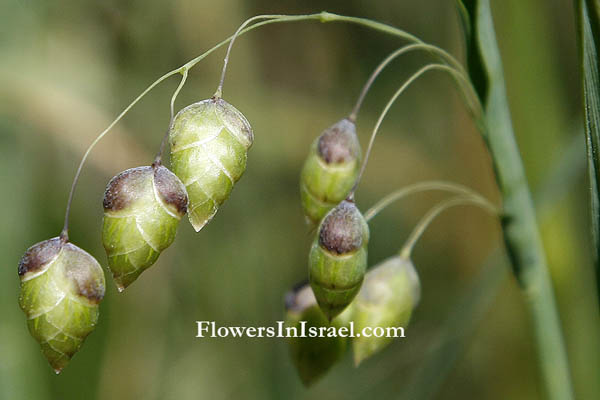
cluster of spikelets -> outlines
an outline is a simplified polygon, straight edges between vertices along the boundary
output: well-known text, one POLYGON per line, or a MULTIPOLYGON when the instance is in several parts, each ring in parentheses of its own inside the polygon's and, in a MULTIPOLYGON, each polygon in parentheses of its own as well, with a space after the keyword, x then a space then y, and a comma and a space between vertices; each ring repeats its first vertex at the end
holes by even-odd
MULTIPOLYGON (((316 139, 305 162, 301 175, 300 190, 303 209, 308 222, 318 227, 309 254, 309 284, 298 287, 286 296, 286 325, 300 330, 300 324, 305 320, 305 329, 313 327, 348 327, 352 320, 356 333, 366 327, 375 328, 402 327, 407 324, 420 296, 420 283, 412 263, 408 258, 398 255, 384 261, 367 272, 367 254, 369 238, 369 228, 366 220, 355 204, 353 192, 360 178, 361 151, 354 122, 351 118, 344 118, 327 129, 316 139)), ((385 347, 392 339, 384 337, 352 337, 296 337, 288 339, 291 356, 302 382, 308 386, 325 374, 345 353, 347 342, 351 340, 356 365, 385 347)))
MULTIPOLYGON (((186 106, 173 118, 169 132, 170 156, 173 173, 159 162, 123 171, 109 181, 103 199, 104 212, 102 238, 112 276, 119 291, 123 291, 139 277, 142 272, 154 264, 162 252, 173 242, 180 219, 187 213, 191 224, 197 232, 212 219, 246 169, 247 152, 253 141, 252 127, 240 112, 221 98, 215 97, 186 106)), ((344 118, 323 132, 314 142, 301 173, 301 201, 306 218, 317 230, 308 258, 310 287, 304 287, 300 293, 311 298, 309 302, 291 301, 287 311, 290 324, 305 320, 314 325, 340 324, 339 314, 346 310, 344 321, 355 321, 356 326, 400 326, 406 323, 418 301, 419 283, 410 261, 395 256, 366 274, 369 227, 354 202, 352 190, 358 182, 361 152, 353 120, 344 118)), ((43 352, 54 369, 60 372, 96 325, 98 317, 98 305, 104 296, 105 284, 101 267, 94 258, 61 236, 37 244, 28 249, 18 267, 21 284, 20 304, 27 316, 31 335, 41 343, 43 352)), ((345 344, 336 343, 328 350, 310 355, 315 341, 300 339, 292 343, 294 359, 304 382, 321 375, 337 358, 325 355, 330 351, 339 351, 345 344)), ((388 344, 384 339, 354 339, 354 347, 357 363, 388 344)))
MULTIPOLYGON (((350 322, 353 322, 353 331, 359 333, 365 328, 404 328, 410 320, 411 315, 420 298, 420 283, 416 272, 411 261, 400 256, 393 256, 376 265, 365 274, 364 280, 357 295, 347 308, 332 320, 328 319, 319 307, 310 285, 304 285, 289 292, 286 298, 286 326, 296 328, 296 332, 301 332, 301 325, 304 320, 304 332, 312 328, 326 328, 333 327, 337 330, 343 327, 350 333, 350 322)), ((348 337, 328 335, 320 337, 293 337, 288 340, 292 360, 303 383, 308 386, 324 375, 334 364, 341 360, 351 340, 355 364, 359 365, 364 360, 378 352, 390 343, 394 338, 388 337, 362 336, 348 337)))
MULTIPOLYGON (((162 252, 173 242, 180 219, 187 213, 194 229, 198 231, 211 220, 245 170, 247 152, 253 141, 252 129, 243 115, 221 98, 215 97, 193 104, 180 111, 173 120, 169 132, 173 173, 159 162, 126 170, 111 179, 106 188, 103 201, 104 212, 102 238, 108 261, 108 265, 118 289, 122 291, 137 279, 142 272, 154 264, 162 252)), ((27 317, 30 333, 40 344, 44 354, 55 371, 59 373, 79 349, 87 335, 93 331, 98 319, 98 306, 105 293, 104 274, 98 262, 90 255, 61 236, 38 243, 28 249, 20 261, 18 271, 21 281, 20 305, 27 317)))
MULTIPOLYGON (((308 327, 343 327, 352 322, 358 332, 366 327, 376 328, 405 327, 420 299, 420 283, 410 258, 410 251, 391 257, 367 271, 369 228, 366 219, 355 204, 354 194, 362 175, 378 128, 389 107, 408 84, 428 70, 435 68, 461 74, 446 65, 430 64, 417 72, 396 92, 380 116, 363 160, 355 124, 356 115, 363 98, 377 74, 394 58, 407 51, 425 47, 423 43, 399 49, 382 62, 366 84, 352 113, 324 131, 312 144, 300 176, 300 199, 306 219, 314 230, 314 237, 308 257, 308 283, 290 292, 286 298, 287 324, 296 327, 305 320, 308 327)), ((172 172, 161 164, 162 147, 153 164, 123 171, 109 181, 103 199, 104 212, 102 238, 112 276, 119 291, 123 291, 156 262, 161 253, 174 241, 180 219, 187 213, 192 226, 198 232, 212 219, 246 169, 247 153, 254 140, 252 128, 242 113, 221 98, 221 90, 229 53, 235 37, 247 23, 259 17, 253 17, 240 27, 230 42, 219 87, 213 97, 187 106, 171 119, 168 134, 172 172)), ((19 263, 18 272, 21 282, 20 305, 27 317, 30 333, 40 343, 43 353, 57 373, 64 368, 97 323, 100 303, 105 293, 104 274, 98 262, 82 249, 69 242, 67 233, 69 206, 81 167, 94 142, 82 160, 71 191, 64 228, 60 236, 36 244, 27 250, 19 263)), ((304 384, 311 384, 338 361, 347 348, 347 339, 339 337, 293 338, 289 341, 292 358, 304 384)), ((356 365, 386 346, 391 338, 362 336, 351 339, 356 365)), ((173 98, 172 103, 187 77, 187 69, 182 69, 183 79, 173 98)), ((465 198, 446 205, 465 204, 465 198)), ((471 201, 476 204, 485 206, 485 201, 471 201)))

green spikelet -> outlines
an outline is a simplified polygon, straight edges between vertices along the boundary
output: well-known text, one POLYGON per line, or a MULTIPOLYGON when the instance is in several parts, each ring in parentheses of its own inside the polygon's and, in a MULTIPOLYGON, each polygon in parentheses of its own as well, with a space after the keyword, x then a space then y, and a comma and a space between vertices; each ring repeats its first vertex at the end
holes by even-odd
POLYGON ((368 226, 364 218, 353 202, 344 200, 326 215, 320 225, 309 255, 309 281, 319 305, 328 319, 332 319, 343 311, 352 301, 360 289, 366 271, 367 259, 367 248, 369 237, 369 231, 368 226))
MULTIPOLYGON (((291 337, 287 339, 291 358, 300 378, 305 386, 310 386, 327 373, 343 356, 347 347, 347 338, 337 336, 333 337, 291 337)), ((304 325, 304 331, 307 336, 311 328, 333 327, 337 329, 341 326, 336 319, 331 325, 317 305, 316 300, 309 285, 305 285, 296 291, 289 293, 286 297, 286 327, 295 327, 299 336, 302 332, 302 325, 304 325)))
POLYGON ((343 119, 324 131, 313 143, 301 173, 300 190, 303 210, 308 220, 317 225, 326 213, 345 199, 357 179, 361 158, 361 151, 354 123, 347 119, 343 119))
POLYGON ((221 98, 211 98, 191 105, 181 110, 175 117, 170 130, 171 164, 174 172, 186 186, 190 201, 188 216, 196 232, 203 228, 213 217, 220 206, 229 196, 234 184, 238 181, 246 169, 247 153, 253 142, 253 134, 250 124, 240 112, 221 98))
POLYGON ((162 251, 173 242, 179 221, 186 211, 188 200, 185 188, 179 179, 166 168, 159 165, 129 169, 112 178, 106 189, 103 202, 104 212, 102 236, 103 242, 108 258, 108 263, 119 291, 125 290, 141 273, 155 262, 162 251))
POLYGON ((105 294, 105 281, 102 269, 97 261, 85 251, 70 243, 66 243, 57 237, 38 243, 27 250, 19 263, 18 272, 21 282, 19 303, 27 318, 27 322, 30 333, 40 344, 44 355, 56 373, 60 373, 80 347, 87 335, 93 331, 97 323, 99 314, 99 304, 105 294))
MULTIPOLYGON (((382 262, 367 273, 362 287, 353 304, 353 319, 357 333, 366 327, 380 327, 384 329, 392 327, 405 327, 409 322, 413 310, 419 302, 420 294, 420 285, 418 276, 411 261, 400 256, 395 256, 382 262)), ((394 339, 389 337, 363 336, 353 338, 353 348, 355 364, 357 365, 389 344, 394 339)))

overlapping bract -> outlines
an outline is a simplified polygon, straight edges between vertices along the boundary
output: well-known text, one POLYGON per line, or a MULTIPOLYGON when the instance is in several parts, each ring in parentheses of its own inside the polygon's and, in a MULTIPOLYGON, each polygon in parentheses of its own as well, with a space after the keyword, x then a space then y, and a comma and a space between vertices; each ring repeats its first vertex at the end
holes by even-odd
POLYGON ((354 123, 347 119, 343 119, 324 131, 313 143, 301 173, 300 190, 303 210, 307 219, 315 225, 319 223, 326 213, 346 198, 358 176, 361 158, 361 151, 354 123))
POLYGON ((309 254, 309 281, 319 305, 326 317, 330 320, 342 312, 351 302, 359 291, 365 274, 367 263, 367 248, 369 237, 369 228, 364 218, 353 202, 344 200, 326 215, 320 225, 309 254))
MULTIPOLYGON (((368 271, 361 288, 352 305, 352 318, 357 332, 361 332, 366 327, 373 329, 379 327, 384 329, 404 327, 409 323, 412 312, 419 302, 420 296, 420 282, 415 269, 411 261, 400 256, 395 256, 385 260, 368 271)), ((355 363, 357 365, 365 359, 371 356, 389 344, 394 338, 383 336, 363 336, 354 338, 352 343, 355 363)))
POLYGON ((104 212, 102 236, 103 244, 107 254, 109 266, 119 290, 123 290, 134 281, 141 273, 155 262, 162 251, 173 242, 179 221, 186 211, 188 200, 185 188, 179 179, 166 168, 159 165, 129 169, 112 178, 106 189, 103 202, 104 212))
POLYGON ((40 344, 43 353, 54 370, 58 373, 66 366, 72 357, 80 348, 84 340, 95 328, 99 314, 99 304, 105 294, 105 279, 102 269, 97 261, 85 251, 70 243, 66 243, 57 237, 36 244, 28 249, 20 261, 18 271, 21 282, 19 303, 27 318, 28 327, 31 334, 40 344))
POLYGON ((250 124, 240 112, 221 98, 211 98, 191 105, 181 110, 175 117, 171 125, 169 137, 171 149, 171 165, 174 172, 184 183, 189 195, 190 203, 188 214, 191 223, 196 231, 202 229, 213 217, 222 203, 228 198, 235 183, 240 179, 246 168, 247 152, 253 142, 253 134, 250 124))
POLYGON ((288 339, 292 361, 303 383, 309 386, 328 372, 332 366, 341 360, 346 349, 347 342, 351 341, 356 365, 380 351, 393 341, 394 336, 389 336, 393 331, 397 336, 409 324, 412 313, 420 301, 420 281, 412 262, 408 259, 398 255, 389 258, 380 263, 367 272, 359 292, 351 303, 330 322, 319 306, 310 286, 304 285, 288 293, 286 297, 286 326, 297 328, 296 333, 310 336, 310 327, 322 329, 326 332, 333 328, 340 333, 339 328, 346 327, 347 331, 355 334, 351 338, 329 335, 314 337, 294 337, 288 339), (377 328, 381 328, 379 335, 374 333, 377 328), (368 331, 371 335, 362 335, 368 331))

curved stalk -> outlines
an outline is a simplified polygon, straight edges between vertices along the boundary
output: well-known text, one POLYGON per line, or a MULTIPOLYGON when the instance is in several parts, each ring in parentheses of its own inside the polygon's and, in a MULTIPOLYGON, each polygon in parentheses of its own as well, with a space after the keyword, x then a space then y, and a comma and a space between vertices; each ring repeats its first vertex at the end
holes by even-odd
MULTIPOLYGON (((398 37, 413 43, 425 44, 422 40, 406 31, 378 22, 363 18, 351 17, 325 12, 303 15, 261 15, 251 18, 252 21, 267 18, 266 22, 262 21, 238 30, 235 34, 224 40, 205 52, 159 78, 149 86, 128 105, 107 128, 98 135, 90 145, 82 157, 75 174, 68 197, 63 228, 60 237, 64 242, 68 241, 69 214, 75 190, 83 167, 90 153, 95 146, 126 114, 134 106, 149 92, 166 79, 178 73, 185 74, 200 61, 219 48, 232 41, 236 37, 259 27, 274 23, 305 21, 313 20, 323 22, 342 22, 355 24, 398 37)), ((456 59, 442 49, 432 46, 428 50, 436 55, 442 62, 456 65, 460 65, 456 59)))
POLYGON ((280 19, 284 16, 278 15, 261 15, 252 17, 243 22, 234 34, 232 38, 229 43, 224 61, 220 79, 217 89, 214 95, 215 98, 220 98, 222 95, 222 90, 229 59, 232 47, 236 39, 239 35, 243 28, 254 21, 262 19, 272 20, 275 19, 280 19))
POLYGON ((401 257, 409 259, 415 245, 432 221, 444 211, 455 206, 466 205, 473 205, 478 206, 494 215, 499 215, 499 211, 498 208, 480 196, 457 196, 442 202, 433 207, 419 222, 415 227, 409 236, 405 244, 402 248, 400 252, 401 257))
POLYGON ((369 221, 384 209, 393 203, 411 194, 427 191, 431 191, 436 190, 441 191, 445 191, 458 194, 458 195, 469 196, 482 199, 493 207, 492 203, 487 200, 475 191, 463 185, 444 181, 425 181, 409 185, 390 193, 384 197, 364 213, 364 217, 367 222, 369 221))
POLYGON ((95 146, 120 120, 132 107, 157 85, 171 76, 180 72, 180 69, 176 69, 165 74, 158 79, 148 87, 139 95, 134 100, 131 104, 127 106, 107 128, 97 136, 87 149, 82 158, 77 168, 75 176, 73 180, 68 198, 63 228, 61 232, 60 237, 63 242, 67 242, 69 239, 68 235, 69 215, 75 189, 84 164, 91 151, 95 146))
POLYGON ((380 63, 373 72, 363 87, 352 111, 348 117, 349 120, 354 122, 360 109, 366 95, 374 82, 379 75, 391 61, 403 54, 417 50, 426 50, 432 53, 438 54, 443 59, 447 61, 462 75, 464 80, 466 81, 466 73, 461 65, 454 58, 446 59, 446 53, 440 50, 438 47, 423 43, 417 43, 405 46, 393 52, 380 63))
POLYGON ((157 154, 153 163, 153 166, 162 164, 162 158, 166 144, 169 135, 170 129, 174 116, 174 104, 178 95, 185 83, 187 79, 188 73, 187 69, 182 72, 182 79, 179 84, 172 97, 170 103, 170 120, 169 125, 161 141, 158 153, 157 154))
POLYGON ((376 137, 380 127, 383 121, 390 109, 397 99, 414 81, 427 72, 433 70, 440 70, 448 72, 458 80, 462 80, 465 81, 466 79, 459 71, 445 64, 428 64, 420 69, 405 81, 390 99, 384 108, 379 117, 372 132, 365 155, 365 156, 355 183, 348 196, 349 200, 354 198, 354 194, 367 166, 369 157, 376 137))

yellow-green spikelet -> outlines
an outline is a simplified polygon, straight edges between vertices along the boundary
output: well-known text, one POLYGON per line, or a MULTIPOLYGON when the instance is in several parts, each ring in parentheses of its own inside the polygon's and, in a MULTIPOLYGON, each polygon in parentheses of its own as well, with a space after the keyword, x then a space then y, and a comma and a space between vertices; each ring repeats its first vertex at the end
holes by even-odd
POLYGON ((318 224, 326 213, 346 198, 357 178, 359 172, 361 157, 361 151, 356 132, 355 124, 347 119, 343 119, 327 129, 313 142, 308 156, 303 166, 300 181, 301 200, 304 213, 308 220, 314 224, 318 224))
POLYGON ((321 310, 331 320, 343 311, 352 301, 360 289, 366 271, 369 234, 369 228, 364 218, 352 201, 344 200, 324 217, 320 225, 309 254, 309 281, 321 310))
MULTIPOLYGON (((367 327, 373 328, 380 327, 384 329, 404 327, 409 323, 412 312, 419 302, 420 296, 420 284, 418 276, 411 261, 400 256, 395 256, 385 260, 371 269, 366 275, 362 287, 352 304, 353 308, 352 318, 358 333, 367 327)), ((355 363, 357 365, 389 344, 394 338, 385 336, 379 337, 373 336, 355 337, 352 343, 355 363)))
POLYGON ((21 282, 19 304, 27 317, 27 322, 30 333, 40 344, 44 355, 57 374, 62 370, 81 346, 84 340, 94 329, 97 323, 99 314, 99 304, 105 294, 105 281, 102 269, 97 261, 82 249, 57 237, 39 243, 29 248, 19 263, 18 271, 21 282))
POLYGON ((104 211, 102 237, 110 268, 118 288, 121 291, 137 279, 139 275, 156 261, 162 251, 173 242, 179 221, 186 211, 188 200, 185 188, 178 178, 166 168, 160 165, 155 165, 129 169, 112 178, 106 189, 103 203, 104 211))
POLYGON ((211 98, 190 105, 183 109, 175 116, 170 129, 171 164, 173 171, 183 182, 187 190, 190 202, 188 214, 191 223, 196 231, 202 229, 214 216, 220 206, 229 196, 234 184, 240 179, 246 168, 247 152, 253 142, 253 133, 250 125, 242 113, 221 98, 211 98))

